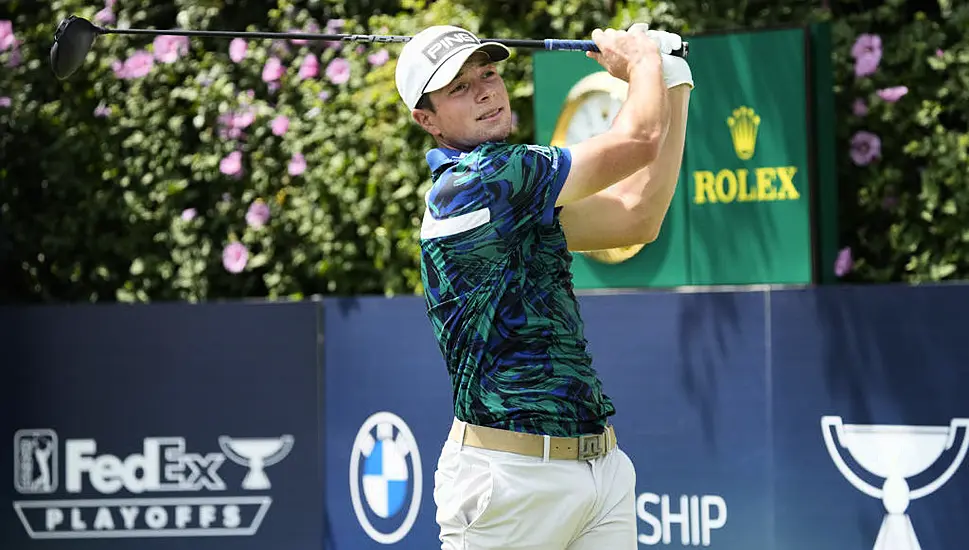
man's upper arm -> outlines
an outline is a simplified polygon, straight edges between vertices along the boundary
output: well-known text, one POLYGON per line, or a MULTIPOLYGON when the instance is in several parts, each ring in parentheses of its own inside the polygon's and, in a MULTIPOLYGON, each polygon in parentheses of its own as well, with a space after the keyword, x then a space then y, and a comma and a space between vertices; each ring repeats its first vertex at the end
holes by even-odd
POLYGON ((557 205, 562 206, 592 195, 626 178, 651 163, 658 156, 659 144, 631 139, 615 132, 606 132, 570 147, 571 155, 571 168, 557 199, 557 205))

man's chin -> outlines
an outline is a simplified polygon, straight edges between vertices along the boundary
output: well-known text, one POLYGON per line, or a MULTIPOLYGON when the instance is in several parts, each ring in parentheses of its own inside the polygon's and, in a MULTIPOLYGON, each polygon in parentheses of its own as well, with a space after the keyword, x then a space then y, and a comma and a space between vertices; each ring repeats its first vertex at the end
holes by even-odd
POLYGON ((488 141, 505 141, 512 134, 510 121, 509 123, 500 125, 486 132, 488 141))

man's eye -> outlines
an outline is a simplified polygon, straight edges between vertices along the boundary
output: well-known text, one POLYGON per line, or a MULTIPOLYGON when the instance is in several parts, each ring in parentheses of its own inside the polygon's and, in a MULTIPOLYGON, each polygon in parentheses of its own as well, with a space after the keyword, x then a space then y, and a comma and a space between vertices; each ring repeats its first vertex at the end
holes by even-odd
POLYGON ((484 75, 485 78, 489 78, 495 75, 496 73, 496 72, 492 70, 489 70, 485 72, 484 75))
POLYGON ((458 85, 452 89, 451 93, 455 93, 463 90, 466 86, 464 83, 458 85))

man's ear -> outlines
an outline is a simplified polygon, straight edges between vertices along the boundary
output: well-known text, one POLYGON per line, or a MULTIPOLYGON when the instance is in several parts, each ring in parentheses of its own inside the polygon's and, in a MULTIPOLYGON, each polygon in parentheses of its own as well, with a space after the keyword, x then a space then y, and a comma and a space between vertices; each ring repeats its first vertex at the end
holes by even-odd
POLYGON ((434 113, 421 109, 414 109, 412 112, 412 119, 429 133, 434 136, 442 134, 435 122, 435 118, 434 113))

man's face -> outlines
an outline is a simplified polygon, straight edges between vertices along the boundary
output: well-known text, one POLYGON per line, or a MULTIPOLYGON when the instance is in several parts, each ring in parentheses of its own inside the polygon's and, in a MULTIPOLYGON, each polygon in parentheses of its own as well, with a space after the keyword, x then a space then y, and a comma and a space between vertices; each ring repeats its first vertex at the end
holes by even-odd
POLYGON ((413 113, 414 118, 442 144, 461 150, 470 150, 482 142, 505 140, 511 132, 512 122, 509 98, 504 83, 495 66, 483 52, 477 52, 468 59, 459 73, 447 86, 429 94, 435 111, 417 109, 413 113))

